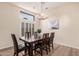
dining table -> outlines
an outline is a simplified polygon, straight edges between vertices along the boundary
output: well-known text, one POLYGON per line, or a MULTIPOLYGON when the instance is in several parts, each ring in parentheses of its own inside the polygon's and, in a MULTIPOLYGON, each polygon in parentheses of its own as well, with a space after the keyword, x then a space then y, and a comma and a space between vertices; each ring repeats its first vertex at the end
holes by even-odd
POLYGON ((20 40, 29 45, 30 47, 29 46, 29 51, 28 52, 29 56, 33 56, 33 52, 34 44, 40 41, 42 41, 41 36, 40 38, 38 37, 39 38, 34 38, 34 36, 33 36, 29 38, 25 38, 23 35, 23 38, 22 36, 20 40))

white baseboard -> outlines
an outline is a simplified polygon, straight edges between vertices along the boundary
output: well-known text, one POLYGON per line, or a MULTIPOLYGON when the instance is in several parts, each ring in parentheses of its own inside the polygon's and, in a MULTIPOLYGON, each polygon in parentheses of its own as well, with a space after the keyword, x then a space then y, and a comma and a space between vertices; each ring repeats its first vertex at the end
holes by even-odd
POLYGON ((13 47, 14 46, 8 46, 6 47, 2 47, 1 46, 0 51, 6 49, 13 47))
MULTIPOLYGON (((56 44, 69 47, 79 49, 79 47, 67 44, 58 42, 53 42, 56 44)), ((13 47, 14 46, 6 46, 8 47, 4 47, 0 48, 0 50, 1 50, 13 47)))
POLYGON ((73 46, 74 45, 70 45, 63 43, 57 42, 53 42, 56 44, 65 46, 73 48, 79 49, 79 47, 73 46))

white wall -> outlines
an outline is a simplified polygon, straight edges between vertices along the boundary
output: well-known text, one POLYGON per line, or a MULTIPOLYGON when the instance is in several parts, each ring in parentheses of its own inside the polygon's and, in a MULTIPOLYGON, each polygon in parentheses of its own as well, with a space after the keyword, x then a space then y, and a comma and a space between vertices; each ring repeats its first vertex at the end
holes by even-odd
MULTIPOLYGON (((49 13, 47 13, 51 16, 52 20, 54 15, 55 17, 59 18, 59 30, 57 30, 55 31, 54 29, 55 33, 55 41, 53 42, 60 44, 72 47, 77 48, 79 49, 79 3, 69 3, 64 5, 51 9, 49 13), (50 14, 50 12, 51 12, 51 13, 50 14)), ((44 25, 48 23, 44 21, 42 21, 46 23, 42 25, 44 26, 43 27, 47 25, 44 25)), ((49 30, 49 32, 53 31, 53 30, 49 30)))
POLYGON ((12 33, 16 34, 17 38, 20 36, 20 21, 21 19, 19 17, 20 11, 24 9, 21 8, 16 6, 9 3, 0 3, 0 49, 1 49, 13 46, 12 38, 11 37, 11 33, 12 33))
MULTIPOLYGON (((48 29, 46 28, 48 28, 46 23, 47 23, 48 20, 43 21, 43 22, 40 27, 43 29, 46 29, 45 31, 46 32, 56 31, 55 32, 55 41, 53 42, 60 44, 61 44, 72 47, 79 48, 79 3, 70 3, 63 5, 59 7, 54 8, 50 10, 49 11, 48 13, 50 17, 48 18, 53 19, 53 16, 57 17, 58 19, 59 17, 59 30, 54 30, 48 29), (45 25, 45 28, 44 27, 45 25)), ((20 20, 18 16, 19 15, 19 11, 22 10, 22 9, 16 6, 12 5, 8 3, 0 3, 0 49, 12 46, 11 33, 15 33, 18 38, 20 35, 20 29, 19 31, 20 27, 20 25, 19 27, 20 23, 20 20)), ((40 26, 37 24, 39 21, 37 19, 36 23, 36 25, 37 23, 36 27, 40 26)))
POLYGON ((12 7, 10 4, 6 3, 0 3, 0 49, 5 48, 11 46, 12 46, 11 33, 15 33, 18 37, 19 33, 19 24, 18 11, 19 13, 18 8, 16 10, 15 8, 17 7, 12 7))

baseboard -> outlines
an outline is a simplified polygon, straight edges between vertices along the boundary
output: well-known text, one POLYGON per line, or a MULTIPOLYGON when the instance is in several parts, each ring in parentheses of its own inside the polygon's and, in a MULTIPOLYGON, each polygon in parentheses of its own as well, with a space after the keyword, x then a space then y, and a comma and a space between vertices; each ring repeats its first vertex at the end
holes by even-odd
POLYGON ((0 51, 2 51, 7 50, 13 48, 13 46, 11 46, 6 48, 0 49, 0 51))
POLYGON ((62 43, 56 42, 54 43, 56 44, 68 47, 72 48, 79 49, 79 47, 77 47, 70 45, 62 43))
MULTIPOLYGON (((54 42, 54 44, 60 45, 72 48, 79 49, 79 47, 72 46, 67 44, 58 42, 54 42)), ((13 48, 13 46, 11 46, 6 48, 0 49, 0 51, 2 51, 7 50, 13 48)))

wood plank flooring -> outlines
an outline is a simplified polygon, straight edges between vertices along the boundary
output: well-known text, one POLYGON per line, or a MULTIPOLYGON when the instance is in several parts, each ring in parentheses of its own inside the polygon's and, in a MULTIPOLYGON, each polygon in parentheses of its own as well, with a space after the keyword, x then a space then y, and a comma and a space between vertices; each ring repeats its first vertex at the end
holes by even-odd
MULTIPOLYGON (((44 56, 75 56, 79 56, 79 49, 77 49, 73 48, 60 45, 54 44, 54 48, 53 51, 51 47, 51 53, 50 51, 48 55, 44 52, 46 51, 43 51, 44 56)), ((4 50, 0 51, 0 56, 13 56, 13 48, 11 48, 4 50)), ((19 54, 20 56, 24 53, 23 52, 19 54)), ((39 56, 39 54, 36 55, 39 56)))

